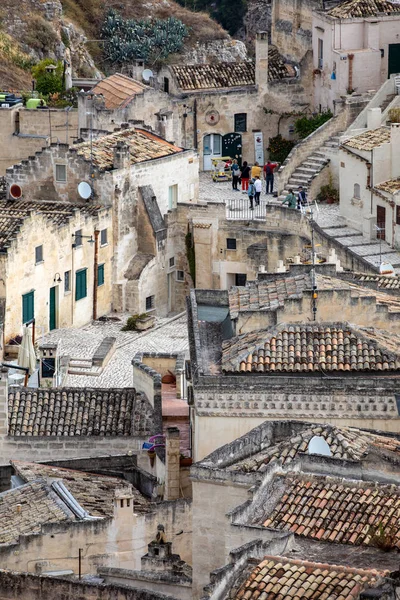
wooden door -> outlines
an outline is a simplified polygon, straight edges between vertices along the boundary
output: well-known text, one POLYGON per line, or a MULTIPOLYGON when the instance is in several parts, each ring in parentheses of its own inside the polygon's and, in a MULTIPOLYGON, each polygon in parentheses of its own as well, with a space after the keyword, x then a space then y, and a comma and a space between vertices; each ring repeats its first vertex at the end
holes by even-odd
POLYGON ((400 44, 389 44, 388 68, 388 78, 391 74, 400 73, 400 44))
POLYGON ((51 287, 50 289, 49 300, 49 330, 57 329, 56 328, 57 324, 56 309, 56 287, 51 287))
POLYGON ((380 239, 385 240, 385 236, 386 216, 386 208, 378 205, 377 208, 377 228, 378 226, 377 234, 377 238, 380 239))

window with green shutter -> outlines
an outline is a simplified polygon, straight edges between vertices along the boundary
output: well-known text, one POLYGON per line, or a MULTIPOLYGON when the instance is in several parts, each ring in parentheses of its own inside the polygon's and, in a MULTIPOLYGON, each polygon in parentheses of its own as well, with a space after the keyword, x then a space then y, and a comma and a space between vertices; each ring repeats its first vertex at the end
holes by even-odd
POLYGON ((34 292, 32 291, 22 296, 22 320, 24 324, 34 318, 34 292))
POLYGON ((98 265, 98 280, 97 285, 100 286, 104 284, 104 264, 100 264, 102 265, 98 265))
POLYGON ((76 272, 76 281, 75 296, 75 300, 77 301, 87 296, 87 268, 80 270, 76 272))

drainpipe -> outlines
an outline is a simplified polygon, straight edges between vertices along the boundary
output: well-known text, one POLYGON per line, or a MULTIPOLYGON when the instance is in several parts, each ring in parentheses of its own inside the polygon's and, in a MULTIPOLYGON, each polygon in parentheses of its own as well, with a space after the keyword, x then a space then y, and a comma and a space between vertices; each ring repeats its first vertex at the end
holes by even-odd
POLYGON ((194 99, 193 108, 193 117, 194 137, 194 148, 197 149, 198 149, 197 127, 197 99, 194 99))
POLYGON ((348 80, 348 91, 353 90, 353 64, 354 54, 348 54, 349 63, 348 80))
POLYGON ((100 231, 96 229, 94 232, 94 239, 95 243, 94 252, 94 266, 93 289, 93 320, 97 320, 97 302, 98 280, 98 243, 99 235, 100 231))

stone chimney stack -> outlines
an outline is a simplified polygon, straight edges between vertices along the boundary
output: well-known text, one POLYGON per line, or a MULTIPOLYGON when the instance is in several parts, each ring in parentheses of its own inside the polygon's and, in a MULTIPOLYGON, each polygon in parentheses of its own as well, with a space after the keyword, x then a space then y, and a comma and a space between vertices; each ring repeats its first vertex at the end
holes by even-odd
POLYGON ((130 146, 120 140, 114 148, 113 165, 114 169, 126 169, 130 167, 130 146))
POLYGON ((180 498, 180 433, 178 428, 174 427, 168 427, 166 432, 165 453, 166 458, 165 473, 165 483, 164 500, 174 500, 180 498))
POLYGON ((396 178, 400 177, 400 123, 391 123, 391 136, 390 140, 391 146, 391 177, 396 178))
POLYGON ((258 87, 259 91, 263 90, 267 91, 268 87, 268 33, 264 31, 256 33, 255 50, 255 82, 258 87))
POLYGON ((367 128, 370 130, 376 129, 380 127, 381 126, 382 112, 380 107, 375 107, 377 108, 371 108, 367 110, 367 128))

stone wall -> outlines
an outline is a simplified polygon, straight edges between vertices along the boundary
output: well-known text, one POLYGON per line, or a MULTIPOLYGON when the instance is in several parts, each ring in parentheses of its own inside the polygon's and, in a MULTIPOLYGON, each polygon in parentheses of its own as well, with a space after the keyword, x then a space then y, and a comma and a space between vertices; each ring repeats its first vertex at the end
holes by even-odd
POLYGON ((161 375, 156 371, 142 362, 143 354, 137 354, 132 361, 133 369, 133 384, 136 390, 145 394, 146 397, 155 410, 155 414, 159 416, 154 423, 155 432, 162 434, 162 410, 161 375))
POLYGON ((312 49, 312 11, 321 7, 319 0, 274 0, 272 11, 272 29, 271 33, 272 43, 278 46, 282 54, 295 61, 300 61, 304 56, 308 50, 312 49))

